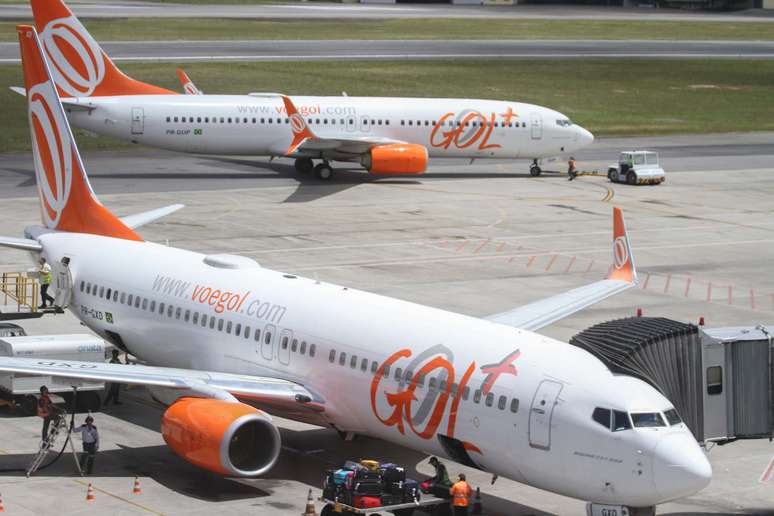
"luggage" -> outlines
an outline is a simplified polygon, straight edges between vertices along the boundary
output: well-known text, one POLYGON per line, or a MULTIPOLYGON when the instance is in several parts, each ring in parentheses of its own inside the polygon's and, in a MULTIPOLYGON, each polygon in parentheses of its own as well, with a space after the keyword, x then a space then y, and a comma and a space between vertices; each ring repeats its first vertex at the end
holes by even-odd
POLYGON ((381 482, 368 480, 364 480, 360 481, 356 481, 353 490, 353 494, 358 495, 370 496, 374 496, 379 497, 382 493, 382 486, 381 482))
POLYGON ((338 469, 333 472, 333 480, 336 485, 340 485, 345 487, 348 489, 352 487, 354 478, 355 472, 347 469, 338 469))
POLYGON ((383 488, 385 493, 390 494, 396 495, 403 496, 404 490, 404 481, 398 481, 400 482, 383 483, 383 488))
POLYGON ((352 506, 358 508, 364 509, 371 508, 377 508, 382 506, 381 499, 377 496, 367 496, 353 495, 352 500, 352 506))
POLYGON ((397 482, 401 482, 405 481, 406 477, 405 471, 403 468, 392 465, 389 465, 392 467, 387 467, 384 465, 381 470, 382 475, 382 479, 385 484, 397 482))
POLYGON ((427 493, 429 493, 432 485, 432 481, 433 480, 430 479, 423 481, 419 486, 422 492, 427 493))
POLYGON ((403 490, 404 502, 409 503, 407 502, 419 501, 421 496, 419 483, 412 479, 406 479, 403 485, 403 490))
POLYGON ((378 470, 374 471, 368 469, 361 466, 362 467, 354 472, 354 481, 370 481, 381 482, 381 474, 378 470))
POLYGON ((372 471, 378 471, 380 467, 380 463, 377 461, 373 460, 361 459, 359 464, 363 466, 372 471))
POLYGON ((404 503, 404 498, 402 493, 398 494, 389 494, 383 493, 380 498, 382 506, 386 506, 397 505, 404 503))
POLYGON ((447 499, 451 499, 452 497, 450 493, 451 485, 441 484, 431 484, 429 492, 433 495, 439 498, 447 499))

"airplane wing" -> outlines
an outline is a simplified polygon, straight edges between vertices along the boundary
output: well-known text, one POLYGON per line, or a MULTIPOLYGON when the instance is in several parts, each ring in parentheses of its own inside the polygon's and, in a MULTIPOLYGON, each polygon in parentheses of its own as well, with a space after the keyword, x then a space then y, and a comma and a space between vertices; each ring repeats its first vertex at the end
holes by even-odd
POLYGON ((605 279, 508 311, 486 317, 487 320, 522 329, 534 331, 548 325, 613 295, 633 287, 637 285, 637 274, 621 208, 614 207, 613 249, 614 261, 610 272, 605 279))
MULTIPOLYGON (((73 111, 93 111, 97 106, 87 101, 80 102, 78 98, 62 98, 60 100, 63 106, 68 112, 73 111)), ((21 87, 12 86, 8 89, 26 98, 26 89, 21 87)))
POLYGON ((314 410, 322 410, 323 402, 321 398, 299 384, 281 379, 214 372, 139 365, 131 365, 62 360, 7 357, 0 357, 0 371, 18 373, 90 380, 161 387, 191 392, 199 396, 230 401, 241 399, 268 403, 299 404, 314 410))
MULTIPOLYGON (((398 144, 403 144, 408 142, 383 137, 367 136, 342 137, 338 135, 333 137, 320 136, 313 133, 302 116, 298 112, 290 98, 284 95, 280 95, 283 101, 290 120, 291 128, 293 132, 293 141, 284 155, 295 157, 303 156, 322 157, 327 157, 339 159, 353 158, 366 153, 373 147, 381 145, 398 144)), ((266 94, 273 97, 275 94, 266 94)))
POLYGON ((0 246, 5 247, 26 251, 38 252, 42 252, 42 246, 36 241, 31 239, 0 236, 0 246))

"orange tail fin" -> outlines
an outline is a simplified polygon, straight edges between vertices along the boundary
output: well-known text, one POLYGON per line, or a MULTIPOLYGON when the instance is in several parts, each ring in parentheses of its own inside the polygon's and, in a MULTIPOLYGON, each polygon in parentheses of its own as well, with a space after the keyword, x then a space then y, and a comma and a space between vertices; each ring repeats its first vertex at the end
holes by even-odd
POLYGON ((631 283, 637 281, 636 270, 622 212, 621 208, 615 207, 613 209, 614 222, 613 227, 613 252, 614 260, 612 269, 607 278, 626 281, 631 283))
POLYGON ((33 152, 34 164, 41 206, 42 221, 47 228, 71 232, 88 233, 129 240, 143 240, 98 201, 91 187, 82 161, 55 87, 35 29, 31 26, 17 26, 28 105, 28 114, 33 152))
POLYGON ((51 66, 51 72, 57 86, 59 95, 63 97, 76 97, 159 94, 177 94, 172 91, 134 80, 121 72, 64 3, 60 0, 30 0, 34 18, 42 45, 51 66))

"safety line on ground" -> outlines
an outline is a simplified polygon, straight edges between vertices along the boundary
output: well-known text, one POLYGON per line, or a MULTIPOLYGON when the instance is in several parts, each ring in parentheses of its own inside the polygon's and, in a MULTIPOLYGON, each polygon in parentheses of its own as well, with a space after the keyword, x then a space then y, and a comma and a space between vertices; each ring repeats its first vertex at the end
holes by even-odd
POLYGON ((96 486, 92 483, 88 482, 78 479, 73 479, 73 481, 84 486, 91 485, 94 490, 129 504, 149 513, 158 515, 159 516, 165 516, 165 513, 159 512, 127 499, 109 492, 96 486))

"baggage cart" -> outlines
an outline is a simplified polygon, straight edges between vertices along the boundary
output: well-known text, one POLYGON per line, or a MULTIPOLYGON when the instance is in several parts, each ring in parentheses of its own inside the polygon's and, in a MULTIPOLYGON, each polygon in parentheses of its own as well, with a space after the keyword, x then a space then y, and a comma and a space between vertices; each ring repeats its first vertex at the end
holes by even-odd
POLYGON ((341 502, 320 497, 319 501, 325 504, 320 513, 320 516, 331 516, 356 514, 377 516, 381 515, 386 516, 391 513, 397 516, 409 516, 413 514, 416 509, 422 508, 424 512, 437 516, 451 515, 450 500, 441 498, 425 496, 420 500, 412 502, 369 508, 359 508, 348 505, 341 502))

